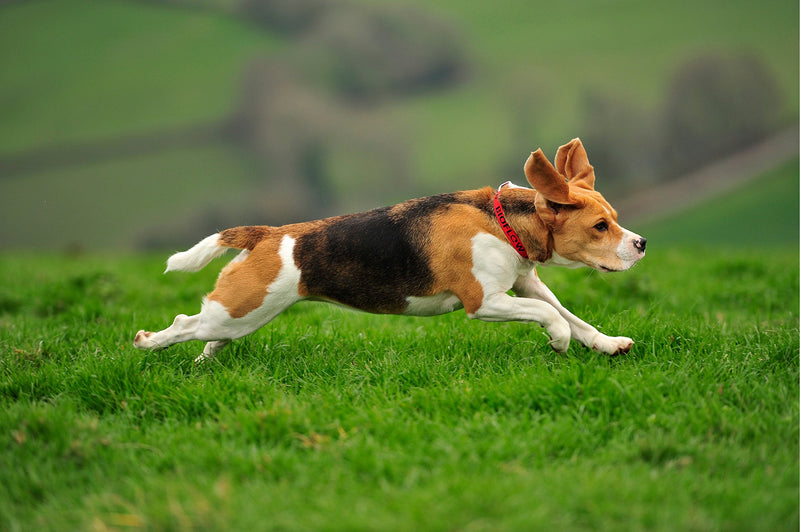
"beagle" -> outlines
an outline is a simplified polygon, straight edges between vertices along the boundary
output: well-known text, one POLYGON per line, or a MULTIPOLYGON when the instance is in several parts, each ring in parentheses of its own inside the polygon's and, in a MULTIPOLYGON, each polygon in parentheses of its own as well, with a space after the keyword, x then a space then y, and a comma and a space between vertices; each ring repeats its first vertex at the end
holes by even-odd
POLYGON ((629 352, 634 342, 628 337, 609 337, 567 311, 537 276, 535 265, 587 266, 603 272, 628 270, 645 255, 646 239, 619 226, 616 212, 594 187, 595 174, 579 138, 559 148, 553 166, 540 149, 529 156, 523 168, 531 189, 505 183, 496 191, 489 187, 425 197, 361 213, 278 227, 264 226, 235 227, 207 237, 188 250, 169 257, 166 271, 197 271, 231 247, 242 251, 221 271, 214 290, 204 300, 199 315, 177 315, 170 327, 158 332, 138 331, 133 344, 140 349, 159 349, 195 339, 207 342, 197 361, 209 359, 230 342, 255 331, 300 300, 324 300, 367 312, 430 316, 463 308, 470 319, 535 322, 547 329, 553 350, 565 353, 572 338, 595 351, 612 355, 629 352))

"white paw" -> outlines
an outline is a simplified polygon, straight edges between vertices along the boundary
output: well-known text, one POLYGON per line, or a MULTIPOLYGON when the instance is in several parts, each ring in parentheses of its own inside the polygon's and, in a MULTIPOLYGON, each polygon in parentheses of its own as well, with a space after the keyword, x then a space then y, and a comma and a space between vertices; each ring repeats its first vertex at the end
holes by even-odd
POLYGON ((551 348, 559 353, 565 353, 569 346, 571 338, 571 330, 567 321, 559 317, 560 318, 546 327, 551 338, 550 343, 551 348))
POLYGON ((133 344, 135 348, 142 349, 149 349, 152 345, 149 338, 154 333, 141 330, 136 334, 133 344))
POLYGON ((591 347, 596 351, 611 355, 616 355, 628 353, 635 342, 631 339, 626 337, 610 337, 599 333, 592 343, 591 347))
POLYGON ((156 333, 139 330, 136 335, 133 343, 134 347, 140 349, 159 350, 164 348, 152 339, 152 336, 156 333))

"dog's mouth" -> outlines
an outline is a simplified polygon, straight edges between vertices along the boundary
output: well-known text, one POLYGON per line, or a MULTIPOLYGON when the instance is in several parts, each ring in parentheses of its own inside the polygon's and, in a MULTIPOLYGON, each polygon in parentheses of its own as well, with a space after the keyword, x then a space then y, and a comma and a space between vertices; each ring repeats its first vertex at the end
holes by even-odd
POLYGON ((628 270, 638 263, 638 259, 633 261, 622 261, 620 267, 613 268, 602 264, 596 263, 592 266, 597 270, 603 272, 622 272, 628 270))
POLYGON ((612 268, 599 264, 595 264, 594 266, 598 271, 605 272, 618 272, 623 271, 622 269, 612 268))

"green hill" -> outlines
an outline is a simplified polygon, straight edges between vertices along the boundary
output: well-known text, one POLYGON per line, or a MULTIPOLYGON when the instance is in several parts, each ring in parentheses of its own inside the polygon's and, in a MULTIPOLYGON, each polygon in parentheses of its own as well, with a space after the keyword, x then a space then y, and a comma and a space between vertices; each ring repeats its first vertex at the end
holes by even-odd
MULTIPOLYGON (((274 56, 294 46, 292 39, 277 36, 233 16, 212 11, 165 6, 156 2, 64 0, 40 0, 5 4, 0 13, 0 247, 60 247, 74 242, 87 247, 127 247, 159 227, 188 227, 208 212, 256 211, 274 195, 270 185, 285 177, 256 171, 248 154, 223 141, 194 146, 19 174, 3 173, 2 159, 45 148, 113 139, 225 119, 236 106, 244 69, 255 57, 274 56)), ((359 146, 331 154, 328 171, 339 212, 363 209, 417 195, 522 179, 519 169, 527 151, 540 145, 550 154, 564 141, 584 134, 586 94, 609 93, 649 113, 663 97, 670 77, 683 60, 701 53, 750 51, 763 58, 784 93, 783 120, 796 120, 798 83, 796 3, 678 2, 665 6, 638 2, 504 2, 418 4, 455 25, 472 60, 471 76, 458 87, 410 95, 368 110, 359 120, 391 131, 407 165, 408 183, 394 183, 372 159, 383 157, 359 146)), ((244 215, 236 221, 252 223, 260 220, 244 215)))
POLYGON ((0 9, 0 101, 6 103, 0 109, 0 155, 46 146, 92 140, 217 119, 230 111, 242 68, 254 53, 268 53, 280 46, 280 40, 223 15, 185 9, 160 7, 153 4, 114 0, 101 2, 85 0, 41 0, 15 3, 0 9))

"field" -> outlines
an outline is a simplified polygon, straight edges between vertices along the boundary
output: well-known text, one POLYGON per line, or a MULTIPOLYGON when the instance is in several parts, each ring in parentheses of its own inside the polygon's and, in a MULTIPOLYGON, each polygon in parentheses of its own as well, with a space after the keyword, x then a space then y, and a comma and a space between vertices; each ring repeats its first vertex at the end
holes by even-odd
MULTIPOLYGON (((267 175, 243 146, 221 136, 105 158, 108 142, 194 129, 224 120, 240 105, 243 79, 253 59, 286 55, 298 42, 221 11, 125 0, 37 0, 0 6, 0 394, 0 530, 699 530, 798 530, 800 407, 798 217, 798 160, 784 162, 749 184, 682 212, 667 214, 631 229, 649 237, 648 256, 631 271, 617 275, 541 268, 540 274, 568 308, 606 333, 631 335, 637 343, 629 355, 609 359, 574 344, 564 356, 550 351, 544 330, 534 324, 470 322, 461 312, 434 318, 372 316, 312 303, 299 304, 258 332, 227 347, 210 363, 195 365, 199 342, 146 354, 131 347, 136 330, 164 328, 177 313, 195 313, 225 261, 218 260, 198 274, 161 274, 167 254, 130 254, 163 229, 188 232, 226 210, 248 216, 285 176, 267 175), (52 152, 94 146, 96 154, 60 167, 52 152), (22 172, 9 163, 18 158, 37 163, 22 172)), ((461 85, 411 94, 376 105, 368 119, 395 135, 410 183, 390 183, 386 173, 353 164, 373 154, 333 154, 328 172, 339 213, 417 195, 521 180, 522 154, 541 145, 549 156, 567 139, 585 134, 588 97, 600 94, 626 103, 624 115, 657 117, 677 69, 698 54, 761 56, 780 90, 782 124, 796 123, 798 110, 797 2, 640 2, 426 2, 414 0, 460 29, 471 70, 461 85)), ((612 180, 598 167, 598 190, 609 193, 612 180)))
POLYGON ((164 257, 3 255, 0 264, 0 529, 17 530, 109 529, 422 530, 519 530, 523 529, 618 530, 796 530, 798 526, 798 275, 797 247, 727 251, 716 248, 653 248, 642 262, 626 274, 603 275, 585 270, 542 269, 541 274, 568 307, 606 332, 632 336, 637 342, 630 355, 610 359, 573 345, 565 356, 552 353, 539 326, 469 322, 461 312, 437 318, 380 317, 343 311, 321 304, 299 304, 260 331, 227 347, 213 362, 196 367, 192 362, 202 345, 187 344, 156 353, 142 353, 130 347, 135 330, 162 328, 179 312, 194 313, 223 261, 216 261, 201 273, 161 275, 164 257))

